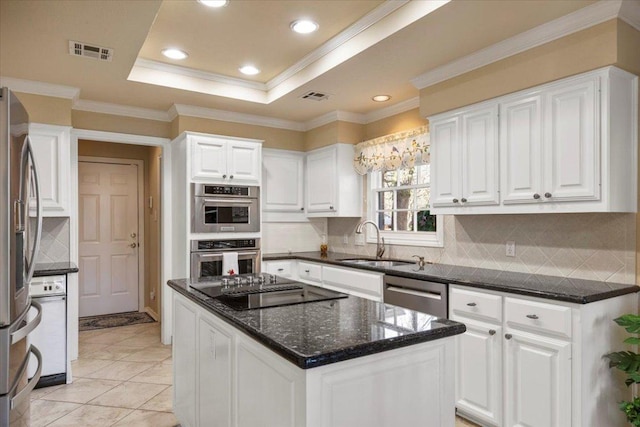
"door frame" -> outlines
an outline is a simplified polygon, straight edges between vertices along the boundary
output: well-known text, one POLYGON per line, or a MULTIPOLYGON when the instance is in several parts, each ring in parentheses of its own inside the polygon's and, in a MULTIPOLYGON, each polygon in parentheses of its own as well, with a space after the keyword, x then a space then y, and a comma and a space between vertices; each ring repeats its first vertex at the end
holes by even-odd
MULTIPOLYGON (((160 147, 162 151, 161 202, 161 233, 160 238, 161 254, 159 302, 161 320, 161 339, 164 344, 171 344, 171 302, 170 289, 162 284, 172 278, 172 260, 171 256, 172 228, 171 193, 172 160, 171 140, 167 138, 83 129, 71 129, 71 195, 70 236, 70 261, 78 265, 78 139, 86 140, 160 147)), ((70 360, 76 360, 78 356, 78 307, 79 301, 78 274, 69 274, 67 281, 67 323, 68 327, 67 344, 67 350, 70 360)))
POLYGON ((145 307, 145 284, 144 280, 145 254, 146 246, 144 243, 145 236, 144 231, 145 224, 144 215, 145 211, 144 202, 144 161, 136 159, 113 158, 90 156, 78 156, 78 163, 83 162, 128 165, 133 164, 137 165, 137 191, 138 195, 137 199, 138 211, 138 266, 138 312, 146 312, 145 307))

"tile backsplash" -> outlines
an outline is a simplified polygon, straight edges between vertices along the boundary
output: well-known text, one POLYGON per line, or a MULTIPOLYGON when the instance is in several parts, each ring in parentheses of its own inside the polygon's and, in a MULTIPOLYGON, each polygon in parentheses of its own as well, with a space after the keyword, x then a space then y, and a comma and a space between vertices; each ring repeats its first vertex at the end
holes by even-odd
POLYGON ((69 218, 65 217, 44 217, 43 222, 42 236, 39 253, 36 258, 36 263, 70 262, 70 235, 69 218))
POLYGON ((262 252, 266 254, 271 253, 280 253, 310 251, 319 251, 322 238, 322 235, 327 233, 327 226, 326 219, 321 218, 312 219, 307 222, 264 222, 262 228, 262 252))
MULTIPOLYGON (((636 214, 583 213, 577 214, 488 215, 444 216, 444 248, 430 248, 411 246, 388 245, 386 257, 408 259, 413 255, 425 256, 426 260, 439 263, 596 280, 631 284, 635 283, 636 253, 636 214), (505 243, 513 240, 516 244, 516 257, 505 256, 505 243)), ((375 256, 375 244, 354 246, 354 230, 360 218, 333 218, 328 221, 329 251, 375 256), (343 244, 343 234, 349 235, 349 244, 343 244)))

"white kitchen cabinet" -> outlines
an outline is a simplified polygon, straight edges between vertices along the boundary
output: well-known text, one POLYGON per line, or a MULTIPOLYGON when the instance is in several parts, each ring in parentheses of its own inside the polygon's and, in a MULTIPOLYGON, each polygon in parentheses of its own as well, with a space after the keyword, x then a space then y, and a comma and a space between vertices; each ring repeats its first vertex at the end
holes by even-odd
POLYGON ((357 269, 322 265, 322 281, 323 287, 368 299, 381 302, 383 299, 383 280, 384 274, 380 273, 370 272, 357 269))
POLYGON ((197 378, 198 386, 198 424, 214 426, 232 426, 232 419, 231 396, 227 393, 231 388, 232 374, 232 338, 230 334, 217 326, 212 316, 201 312, 198 323, 198 374, 197 378))
POLYGON ((185 299, 173 298, 173 344, 172 348, 174 381, 173 382, 174 393, 173 410, 176 416, 181 420, 182 424, 188 427, 193 427, 197 426, 196 409, 198 403, 196 393, 198 387, 196 366, 197 362, 196 343, 197 338, 197 308, 185 299), (181 331, 176 335, 175 331, 181 331))
POLYGON ((301 152, 271 149, 264 149, 262 153, 262 193, 263 221, 268 222, 306 220, 304 205, 304 166, 305 154, 301 152))
POLYGON ((308 152, 306 156, 306 201, 305 205, 307 216, 312 217, 362 217, 362 177, 356 173, 353 167, 354 150, 352 145, 339 143, 308 152))
POLYGON ((620 349, 626 333, 614 324, 613 319, 637 309, 637 297, 626 295, 585 304, 574 304, 486 290, 450 284, 449 305, 450 318, 467 325, 467 332, 456 337, 456 406, 459 414, 483 425, 492 426, 573 427, 594 427, 624 424, 623 415, 617 408, 617 401, 630 398, 630 391, 609 368, 603 354, 620 349))
POLYGON ((322 283, 322 272, 323 266, 320 264, 303 261, 297 261, 297 275, 299 280, 312 284, 320 286, 322 283))
POLYGON ((614 67, 606 67, 428 118, 431 124, 432 180, 432 214, 471 214, 573 212, 637 212, 637 137, 638 77, 614 67), (494 127, 499 144, 500 161, 492 164, 490 159, 497 159, 498 148, 486 144, 492 128, 482 111, 499 108, 499 126, 494 127), (474 151, 464 147, 464 140, 480 142, 474 151), (472 191, 465 191, 465 186, 472 186, 472 191), (466 124, 464 117, 470 114, 466 124))
POLYGON ((182 135, 190 147, 190 160, 191 180, 195 182, 201 182, 227 184, 260 185, 261 179, 261 141, 225 136, 210 135, 187 132, 182 135))
MULTIPOLYGON (((71 159, 70 148, 70 127, 53 125, 32 123, 29 127, 29 136, 34 151, 34 155, 37 167, 44 216, 48 217, 59 216, 70 216, 70 207, 71 197, 70 193, 71 181, 70 163, 71 159)), ((33 215, 35 211, 35 202, 31 200, 30 207, 33 215)))
POLYGON ((262 271, 284 277, 291 278, 297 278, 297 264, 296 260, 280 260, 278 261, 266 261, 262 262, 262 271))
POLYGON ((459 207, 493 205, 499 204, 498 169, 498 106, 491 103, 478 105, 453 115, 430 121, 431 125, 432 180, 431 185, 432 198, 430 203, 434 207, 459 207))

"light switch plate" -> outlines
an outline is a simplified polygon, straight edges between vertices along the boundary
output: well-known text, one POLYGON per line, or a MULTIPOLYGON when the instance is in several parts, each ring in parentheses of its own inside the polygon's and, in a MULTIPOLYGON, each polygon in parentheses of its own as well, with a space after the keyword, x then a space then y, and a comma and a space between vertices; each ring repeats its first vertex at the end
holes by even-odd
POLYGON ((364 233, 359 233, 361 234, 356 233, 355 236, 355 245, 360 246, 364 246, 365 244, 365 240, 364 233))

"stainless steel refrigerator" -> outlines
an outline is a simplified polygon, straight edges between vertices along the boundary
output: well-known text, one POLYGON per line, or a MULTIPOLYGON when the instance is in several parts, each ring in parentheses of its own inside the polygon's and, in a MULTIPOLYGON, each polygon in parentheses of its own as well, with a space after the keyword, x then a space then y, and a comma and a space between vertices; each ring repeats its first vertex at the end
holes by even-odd
POLYGON ((6 88, 0 88, 0 427, 30 426, 30 393, 38 381, 41 373, 42 357, 37 348, 27 344, 27 336, 41 321, 41 308, 37 302, 33 302, 29 294, 29 284, 34 272, 35 259, 39 246, 42 227, 42 212, 36 166, 28 134, 29 119, 25 109, 16 97, 6 88), (32 379, 27 378, 27 370, 30 354, 34 355, 38 361, 38 368, 32 379), (28 317, 30 309, 36 314, 28 317), (35 203, 31 210, 30 215, 30 203, 35 203))

